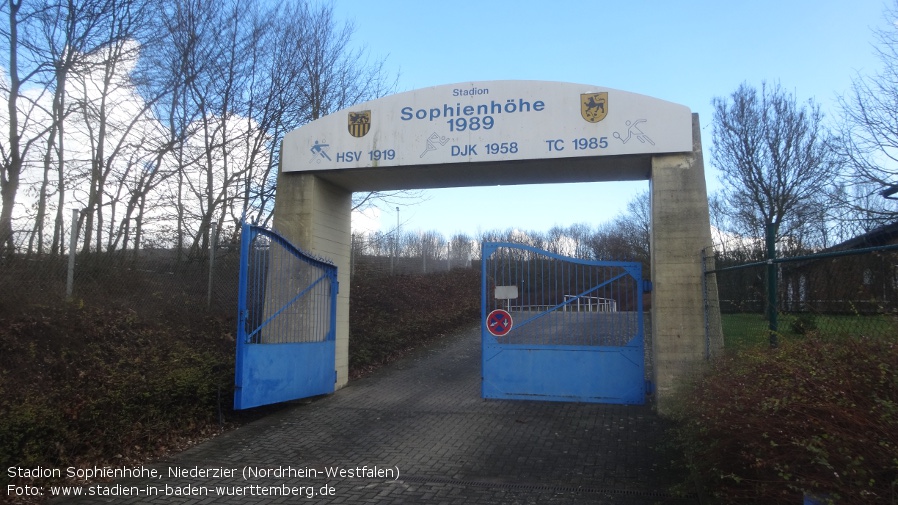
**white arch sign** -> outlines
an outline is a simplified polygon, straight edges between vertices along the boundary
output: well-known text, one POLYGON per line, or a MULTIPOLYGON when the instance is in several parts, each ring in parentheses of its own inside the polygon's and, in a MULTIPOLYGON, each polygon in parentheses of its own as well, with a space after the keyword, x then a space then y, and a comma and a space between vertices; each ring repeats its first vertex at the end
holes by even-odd
POLYGON ((509 161, 687 152, 692 150, 691 112, 687 107, 638 94, 592 85, 537 81, 490 81, 439 86, 402 93, 363 103, 317 120, 286 135, 284 141, 282 170, 286 172, 509 161))

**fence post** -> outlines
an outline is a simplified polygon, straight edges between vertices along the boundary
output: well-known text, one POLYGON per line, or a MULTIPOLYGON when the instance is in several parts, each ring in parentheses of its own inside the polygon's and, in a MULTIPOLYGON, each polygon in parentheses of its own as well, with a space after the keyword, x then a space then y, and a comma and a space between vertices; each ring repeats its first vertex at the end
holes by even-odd
POLYGON ((399 211, 399 207, 396 205, 397 221, 397 226, 394 234, 393 249, 391 256, 390 268, 390 272, 391 276, 394 275, 394 256, 396 261, 398 269, 398 245, 400 229, 399 211))
POLYGON ((75 252, 77 247, 78 227, 79 209, 72 209, 72 223, 70 233, 70 238, 68 264, 67 272, 66 293, 66 299, 71 300, 73 292, 74 273, 75 263, 75 252))
POLYGON ((766 229, 767 263, 767 292, 768 305, 767 310, 770 347, 776 347, 778 344, 777 340, 778 326, 777 297, 777 268, 774 262, 776 258, 776 251, 775 242, 777 225, 768 222, 766 229))
POLYGON ((710 321, 710 313, 707 279, 708 272, 707 257, 707 248, 701 249, 702 289, 704 319, 705 339, 705 358, 710 360, 711 354, 710 321))
POLYGON ((209 235, 209 272, 208 279, 207 302, 207 308, 211 308, 212 293, 213 285, 214 262, 217 233, 217 221, 211 221, 209 235))
POLYGON ((359 245, 356 238, 358 236, 358 241, 361 241, 361 236, 356 235, 351 235, 350 256, 350 278, 354 278, 355 274, 356 264, 357 261, 356 256, 358 252, 358 247, 359 245))

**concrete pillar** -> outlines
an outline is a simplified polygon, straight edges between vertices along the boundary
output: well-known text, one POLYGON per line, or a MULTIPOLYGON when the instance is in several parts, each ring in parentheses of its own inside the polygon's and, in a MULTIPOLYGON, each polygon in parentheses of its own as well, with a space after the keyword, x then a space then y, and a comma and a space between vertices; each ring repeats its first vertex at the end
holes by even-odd
MULTIPOLYGON (((705 334, 705 316, 702 283, 702 250, 711 246, 710 222, 698 115, 693 113, 693 153, 653 156, 651 181, 652 235, 651 240, 653 292, 652 297, 652 337, 654 380, 656 391, 657 410, 663 414, 669 411, 671 396, 677 383, 699 370, 706 358, 708 347, 705 334)), ((716 282, 709 278, 713 283, 714 302, 716 302, 716 282)))
POLYGON ((310 174, 279 172, 277 183, 277 195, 274 211, 273 229, 299 248, 313 255, 327 259, 337 265, 339 288, 336 312, 336 352, 337 390, 348 383, 349 304, 351 237, 351 192, 310 174))

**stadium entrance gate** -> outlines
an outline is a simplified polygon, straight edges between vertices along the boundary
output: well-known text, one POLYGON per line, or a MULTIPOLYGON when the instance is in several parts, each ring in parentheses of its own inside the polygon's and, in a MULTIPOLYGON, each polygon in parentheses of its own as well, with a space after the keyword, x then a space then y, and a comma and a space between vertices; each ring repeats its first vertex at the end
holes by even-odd
MULTIPOLYGON (((707 314, 714 314, 716 296, 703 299, 703 293, 717 293, 714 287, 704 290, 700 251, 712 245, 699 120, 686 106, 630 92, 593 85, 544 81, 480 81, 442 85, 381 97, 325 116, 283 135, 272 224, 281 234, 303 249, 333 262, 339 269, 340 292, 336 305, 336 389, 347 384, 349 376, 349 298, 352 249, 351 214, 353 193, 421 189, 528 184, 650 180, 651 210, 652 326, 654 405, 661 412, 673 397, 675 384, 693 371, 723 344, 718 334, 706 342, 707 314)), ((519 332, 511 328, 508 338, 551 321, 579 304, 583 318, 589 296, 603 298, 598 288, 566 303, 562 296, 583 294, 589 286, 578 292, 557 292, 556 309, 528 322, 516 313, 519 332)), ((552 344, 560 348, 625 347, 642 337, 634 333, 623 345, 552 344)), ((496 350, 495 361, 522 353, 507 346, 496 350)), ((540 353, 560 359, 564 352, 556 349, 540 353)), ((604 393, 588 392, 576 397, 603 397, 604 393)), ((507 298, 508 307, 517 299, 507 298)))
POLYGON ((647 388, 644 351, 643 292, 649 289, 649 282, 643 283, 640 263, 591 261, 566 257, 525 245, 500 242, 485 242, 482 247, 482 396, 486 398, 627 404, 644 404, 647 388))

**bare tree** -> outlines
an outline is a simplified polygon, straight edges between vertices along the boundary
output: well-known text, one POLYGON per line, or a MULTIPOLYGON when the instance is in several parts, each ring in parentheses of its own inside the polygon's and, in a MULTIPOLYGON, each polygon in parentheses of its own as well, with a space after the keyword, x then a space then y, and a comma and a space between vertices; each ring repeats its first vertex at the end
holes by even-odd
POLYGON ((533 235, 542 235, 544 246, 543 248, 554 254, 569 256, 574 255, 574 242, 569 235, 568 230, 560 226, 556 225, 551 228, 544 234, 536 234, 530 231, 529 234, 533 235))
POLYGON ((609 222, 600 224, 588 240, 588 244, 593 258, 597 260, 610 261, 628 261, 633 259, 633 253, 630 240, 625 229, 622 225, 623 221, 619 218, 609 222))
POLYGON ((571 255, 576 258, 585 259, 591 258, 588 242, 593 230, 588 224, 582 223, 575 223, 569 227, 567 233, 573 244, 573 250, 571 255))
POLYGON ((457 233, 451 237, 447 244, 449 248, 448 254, 448 258, 451 267, 464 267, 466 268, 471 266, 470 261, 475 255, 475 249, 477 249, 477 244, 472 238, 465 234, 461 233, 457 233))
POLYGON ((35 123, 41 111, 38 105, 39 98, 47 89, 47 65, 39 58, 33 45, 36 17, 40 12, 41 6, 36 2, 30 2, 23 7, 25 0, 9 0, 0 6, 0 11, 5 13, 8 22, 4 28, 0 28, 0 36, 6 44, 8 55, 8 82, 2 82, 2 89, 6 104, 6 142, 0 144, 1 168, 0 175, 0 249, 11 253, 15 247, 13 233, 12 219, 22 175, 29 152, 46 132, 47 128, 35 123), (41 92, 26 94, 22 89, 30 84, 39 88, 41 92))
POLYGON ((765 229, 772 229, 776 237, 798 233, 807 222, 814 208, 826 205, 825 190, 838 172, 829 135, 823 126, 821 109, 811 99, 803 105, 777 84, 770 86, 763 84, 760 91, 747 84, 743 84, 727 98, 716 97, 712 101, 714 108, 712 161, 721 172, 722 197, 727 203, 725 209, 744 235, 762 236, 765 229))
POLYGON ((242 182, 242 205, 231 206, 231 220, 236 224, 243 220, 263 225, 270 221, 274 195, 273 186, 269 181, 275 181, 279 162, 279 148, 277 144, 286 132, 298 126, 307 107, 302 94, 302 74, 297 62, 301 60, 301 52, 307 36, 302 17, 296 15, 302 12, 302 4, 293 2, 256 12, 255 23, 259 28, 260 41, 251 48, 251 87, 245 103, 247 120, 253 121, 257 134, 246 137, 247 164, 258 169, 246 170, 242 182), (274 25, 280 19, 297 19, 301 22, 274 25))
POLYGON ((709 208, 712 230, 712 238, 714 242, 714 252, 721 257, 732 257, 736 255, 741 255, 745 262, 750 261, 759 261, 763 259, 763 237, 756 235, 744 235, 737 232, 740 227, 731 223, 728 205, 719 191, 709 195, 709 208))
MULTIPOLYGON (((335 18, 333 4, 313 5, 303 4, 301 14, 297 13, 293 16, 304 20, 307 33, 306 42, 301 51, 301 65, 304 82, 302 89, 304 102, 308 107, 305 122, 312 121, 326 115, 356 104, 381 97, 395 90, 398 76, 390 76, 385 69, 385 59, 372 59, 364 46, 353 49, 352 40, 356 27, 350 22, 339 24, 335 18)), ((397 202, 420 201, 422 197, 421 191, 379 191, 353 194, 353 210, 374 206, 394 206, 397 202)))
POLYGON ((650 248, 651 238, 651 196, 649 191, 642 191, 627 203, 627 213, 617 219, 618 225, 627 236, 632 260, 642 262, 647 272, 651 254, 650 248))
POLYGON ((442 253, 445 249, 446 241, 441 233, 434 231, 429 231, 418 234, 418 239, 420 246, 420 250, 422 261, 422 272, 434 271, 442 257, 442 253))
MULTIPOLYGON (((284 33, 295 34, 294 29, 276 30, 272 25, 279 17, 260 2, 192 0, 168 4, 161 15, 160 27, 165 42, 147 57, 165 71, 155 77, 155 82, 170 87, 170 94, 154 106, 155 115, 164 121, 168 141, 155 165, 171 176, 158 180, 172 210, 166 218, 176 222, 175 245, 179 252, 188 246, 194 256, 208 248, 212 222, 217 222, 220 229, 228 219, 236 222, 249 212, 249 201, 257 196, 273 166, 269 154, 273 147, 272 133, 277 134, 282 130, 291 99, 290 90, 299 87, 298 78, 289 79, 290 69, 281 63, 290 43, 273 44, 277 36, 286 41, 284 33)), ((294 45, 302 42, 291 37, 294 45)))
POLYGON ((351 42, 356 29, 351 22, 338 23, 334 17, 333 4, 312 5, 304 3, 302 17, 307 28, 306 44, 302 50, 302 66, 305 82, 303 93, 308 107, 306 120, 310 121, 357 103, 383 96, 395 88, 395 79, 388 76, 385 70, 385 60, 372 60, 364 47, 353 48, 351 42))
MULTIPOLYGON (((7 251, 13 247, 13 219, 25 222, 35 251, 62 251, 63 206, 68 202, 83 203, 84 249, 140 248, 149 222, 166 235, 161 242, 197 252, 207 247, 212 222, 233 231, 242 219, 265 225, 270 218, 281 139, 285 133, 327 113, 386 94, 394 88, 381 60, 372 59, 352 41, 354 26, 336 21, 331 5, 290 2, 187 0, 175 3, 152 0, 6 0, 0 9, 9 22, 0 27, 0 40, 9 47, 8 78, 0 79, 0 93, 6 106, 0 118, 7 137, 0 145, 2 160, 0 240, 7 251), (35 206, 17 204, 24 187, 35 206)), ((410 198, 407 193, 358 194, 358 206, 410 198)))
POLYGON ((843 161, 853 170, 847 180, 856 188, 841 195, 849 197, 842 205, 857 207, 860 212, 882 224, 898 219, 898 205, 893 201, 884 201, 870 196, 885 196, 893 199, 898 190, 898 28, 893 21, 898 15, 898 1, 883 13, 887 23, 874 33, 878 41, 875 51, 882 65, 878 72, 870 76, 855 75, 849 93, 839 98, 842 114, 840 138, 838 144, 843 161))
MULTIPOLYGON (((587 250, 583 256, 601 260, 632 261, 642 262, 644 268, 644 275, 648 275, 648 268, 650 261, 650 244, 651 222, 650 195, 648 191, 644 191, 637 194, 627 205, 627 211, 619 214, 610 221, 599 225, 595 230, 585 235, 585 246, 587 250)), ((570 236, 576 236, 575 225, 569 231, 570 236)))
POLYGON ((30 69, 40 69, 40 81, 32 82, 31 97, 35 84, 43 87, 43 95, 33 102, 41 112, 41 130, 23 128, 21 140, 41 148, 21 160, 29 165, 28 194, 35 198, 35 213, 24 215, 33 224, 28 249, 44 253, 46 241, 50 240, 52 254, 63 250, 62 232, 65 202, 75 194, 85 194, 89 203, 86 232, 93 235, 96 227, 97 247, 101 247, 102 213, 108 207, 114 216, 116 202, 103 199, 106 194, 121 194, 124 188, 121 180, 116 181, 118 188, 106 188, 106 178, 123 164, 116 164, 116 158, 127 157, 129 163, 135 163, 134 151, 144 142, 131 142, 129 131, 146 118, 133 108, 145 103, 128 84, 130 77, 127 69, 137 58, 137 51, 147 43, 145 28, 150 14, 156 11, 148 6, 155 0, 37 0, 28 3, 30 10, 15 25, 17 29, 6 33, 11 48, 17 48, 16 56, 26 56, 30 69), (19 45, 12 36, 20 26, 27 27, 27 35, 19 45), (67 146, 66 140, 73 133, 77 139, 67 146), (52 240, 45 228, 52 222, 52 240), (133 113, 123 122, 126 111, 133 113))
MULTIPOLYGON (((189 149, 188 140, 198 135, 201 127, 198 111, 191 93, 197 88, 196 82, 209 72, 206 68, 216 63, 206 42, 217 28, 218 9, 215 3, 202 0, 165 3, 155 25, 161 34, 161 43, 143 55, 141 63, 152 77, 148 80, 150 89, 161 87, 170 89, 170 95, 154 104, 154 114, 162 122, 166 140, 166 148, 159 151, 152 171, 170 175, 159 178, 157 191, 162 199, 164 212, 156 212, 156 218, 168 223, 167 228, 180 258, 187 240, 187 192, 188 168, 198 163, 203 154, 189 149)), ((144 231, 143 226, 148 217, 143 208, 137 215, 135 247, 139 246, 144 231)), ((146 201, 146 195, 141 195, 141 201, 146 201)))
POLYGON ((146 166, 153 154, 147 146, 155 119, 147 114, 152 104, 160 96, 140 97, 133 81, 133 69, 136 65, 140 48, 139 40, 148 40, 149 15, 154 12, 152 1, 128 0, 119 2, 112 2, 107 13, 108 20, 104 25, 105 38, 102 47, 83 63, 90 67, 77 75, 82 97, 79 122, 87 135, 90 161, 88 192, 84 220, 84 251, 88 250, 93 240, 95 250, 109 249, 115 242, 115 215, 132 168, 146 166), (110 211, 110 219, 106 217, 105 209, 110 211), (103 238, 108 229, 108 238, 103 238))
MULTIPOLYGON (((382 62, 369 63, 365 52, 351 49, 352 25, 338 24, 329 5, 313 7, 303 1, 277 5, 261 2, 191 0, 168 6, 165 27, 171 49, 156 58, 165 62, 173 75, 183 75, 184 87, 174 89, 179 98, 164 102, 156 115, 167 118, 172 141, 182 145, 174 148, 168 161, 177 166, 177 179, 170 180, 170 197, 177 213, 179 245, 189 245, 195 252, 206 248, 210 222, 247 221, 263 225, 270 219, 279 157, 278 144, 285 133, 320 116, 387 92, 382 62), (291 19, 285 26, 277 21, 283 19, 291 19)), ((358 205, 368 205, 374 197, 362 197, 358 205)))
POLYGON ((65 136, 65 121, 77 106, 68 100, 70 80, 78 74, 89 70, 89 61, 112 42, 109 35, 117 2, 106 0, 82 0, 76 1, 42 0, 37 16, 40 37, 36 38, 33 49, 52 71, 51 87, 53 95, 43 160, 43 176, 37 194, 38 198, 34 232, 29 247, 36 238, 38 253, 43 252, 45 237, 45 218, 55 205, 55 216, 50 251, 54 254, 62 250, 62 233, 66 192, 65 167, 66 157, 65 136), (55 192, 55 203, 49 200, 55 192))

